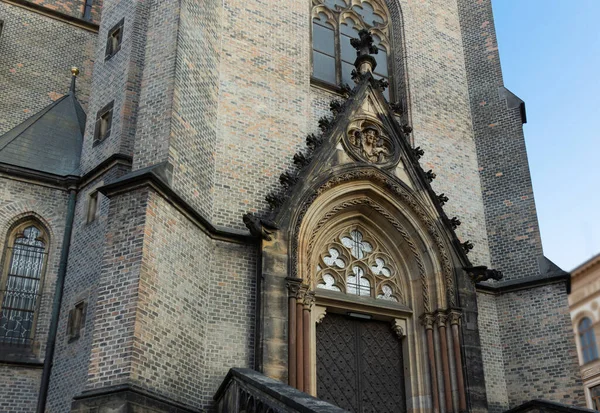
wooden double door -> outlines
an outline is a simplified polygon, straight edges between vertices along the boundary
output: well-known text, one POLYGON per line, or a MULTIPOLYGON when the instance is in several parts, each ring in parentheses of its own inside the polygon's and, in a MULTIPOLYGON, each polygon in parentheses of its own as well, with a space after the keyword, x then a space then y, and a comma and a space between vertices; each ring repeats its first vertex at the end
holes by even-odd
POLYGON ((328 313, 321 323, 317 325, 316 333, 317 377, 317 397, 351 412, 360 413, 406 412, 406 405, 401 342, 389 323, 378 321, 357 319, 337 314, 328 313))

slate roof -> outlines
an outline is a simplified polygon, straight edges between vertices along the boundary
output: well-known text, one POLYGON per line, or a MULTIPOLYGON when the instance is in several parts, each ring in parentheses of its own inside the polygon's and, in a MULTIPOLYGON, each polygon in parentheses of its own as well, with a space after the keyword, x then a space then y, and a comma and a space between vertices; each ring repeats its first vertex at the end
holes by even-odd
POLYGON ((72 88, 70 92, 12 129, 0 137, 0 163, 8 164, 62 176, 73 175, 79 175, 79 165, 86 119, 86 114, 78 101, 72 88))

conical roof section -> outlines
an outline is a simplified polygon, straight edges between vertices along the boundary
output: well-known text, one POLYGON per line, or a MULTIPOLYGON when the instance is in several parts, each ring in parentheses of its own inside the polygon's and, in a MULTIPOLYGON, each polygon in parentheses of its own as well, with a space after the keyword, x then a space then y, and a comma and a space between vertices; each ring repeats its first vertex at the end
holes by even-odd
POLYGON ((62 176, 73 175, 79 175, 79 165, 86 119, 86 114, 76 98, 73 84, 68 94, 62 97, 9 131, 0 137, 0 163, 8 164, 62 176))

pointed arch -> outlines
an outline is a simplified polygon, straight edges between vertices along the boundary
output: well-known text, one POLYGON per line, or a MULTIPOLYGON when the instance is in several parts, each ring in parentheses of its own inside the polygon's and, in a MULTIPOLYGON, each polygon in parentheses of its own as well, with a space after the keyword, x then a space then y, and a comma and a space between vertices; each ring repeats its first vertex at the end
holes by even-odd
POLYGON ((365 217, 377 215, 387 223, 379 226, 391 228, 405 242, 404 260, 410 257, 415 266, 413 274, 418 274, 421 278, 422 303, 426 312, 428 307, 447 308, 456 305, 455 273, 449 243, 426 207, 412 191, 401 182, 380 169, 372 167, 357 168, 339 168, 338 172, 321 183, 304 200, 293 219, 290 237, 291 266, 290 273, 295 277, 304 279, 309 285, 314 285, 314 272, 310 261, 313 257, 316 239, 323 226, 330 220, 347 210, 360 211, 365 217), (429 251, 425 256, 418 251, 429 251))
POLYGON ((24 347, 31 347, 35 333, 41 294, 43 287, 50 241, 49 231, 36 216, 29 215, 14 222, 7 233, 3 251, 2 266, 2 272, 0 276, 0 344, 5 345, 24 347))

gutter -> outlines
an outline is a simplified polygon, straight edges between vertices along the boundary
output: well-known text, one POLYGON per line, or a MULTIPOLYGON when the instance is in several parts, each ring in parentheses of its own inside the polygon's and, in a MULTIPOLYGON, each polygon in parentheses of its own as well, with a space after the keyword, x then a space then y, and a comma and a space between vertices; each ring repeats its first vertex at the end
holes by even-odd
POLYGON ((77 192, 73 188, 69 190, 68 208, 61 252, 52 312, 51 317, 51 322, 47 342, 39 394, 36 412, 43 413, 45 410, 53 361, 60 311, 61 306, 69 252, 74 219, 76 198, 77 192))

